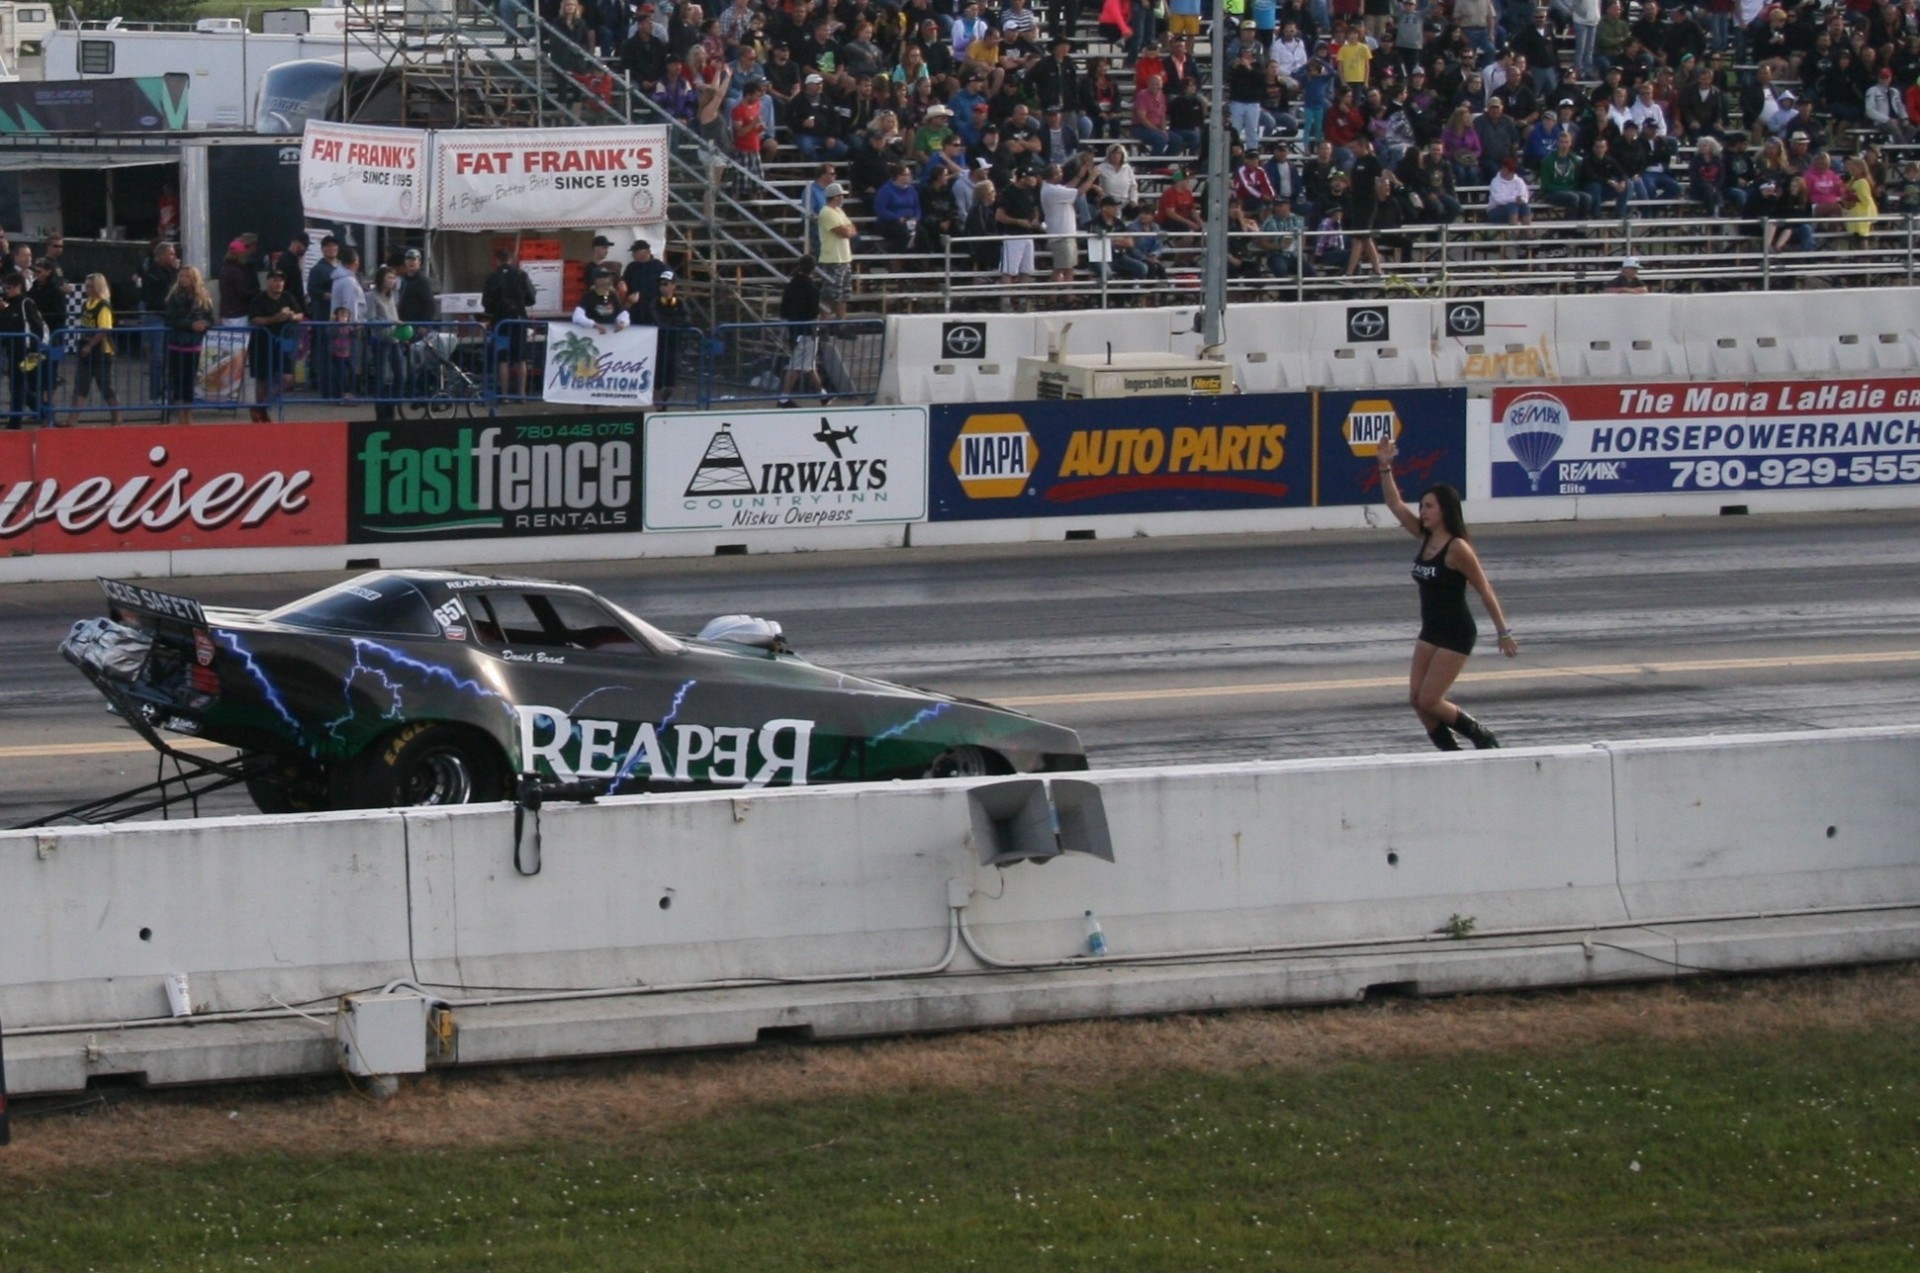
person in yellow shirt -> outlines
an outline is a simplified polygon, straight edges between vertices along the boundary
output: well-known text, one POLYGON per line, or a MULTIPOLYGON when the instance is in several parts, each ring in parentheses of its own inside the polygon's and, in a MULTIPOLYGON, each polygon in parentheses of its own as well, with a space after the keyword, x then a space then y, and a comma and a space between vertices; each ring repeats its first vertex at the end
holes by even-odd
POLYGON ((1347 41, 1338 48, 1336 55, 1341 77, 1345 83, 1359 87, 1366 86, 1370 77, 1370 66, 1374 50, 1364 41, 1362 29, 1356 25, 1348 29, 1347 41))
POLYGON ((1873 232, 1874 220, 1879 213, 1869 170, 1865 161, 1856 155, 1845 161, 1846 183, 1843 205, 1846 211, 1845 229, 1856 241, 1855 246, 1863 246, 1873 232))
POLYGON ((74 390, 73 404, 76 414, 87 408, 91 386, 98 385, 104 402, 112 409, 111 421, 117 425, 122 419, 113 383, 115 348, 112 336, 114 322, 109 284, 103 275, 94 272, 84 279, 84 298, 79 325, 90 332, 78 347, 79 371, 74 390))

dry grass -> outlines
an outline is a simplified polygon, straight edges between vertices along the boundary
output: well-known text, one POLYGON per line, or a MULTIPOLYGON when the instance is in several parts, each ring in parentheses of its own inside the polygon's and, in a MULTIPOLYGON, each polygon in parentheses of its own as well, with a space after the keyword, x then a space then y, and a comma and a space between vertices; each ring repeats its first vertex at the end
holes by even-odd
POLYGON ((289 1154, 519 1144, 549 1139, 625 1141, 745 1106, 902 1091, 965 1091, 1014 1079, 1031 1090, 1092 1091, 1135 1076, 1170 1070, 1228 1074, 1262 1068, 1313 1070, 1364 1059, 1425 1059, 1473 1053, 1554 1052, 1631 1039, 1662 1043, 1780 1039, 1808 1031, 1855 1030, 1920 1021, 1920 964, 1812 974, 1563 992, 1043 1026, 925 1038, 789 1047, 553 1067, 434 1074, 408 1085, 394 1100, 378 1104, 332 1084, 131 1095, 66 1111, 53 1101, 17 1108, 13 1147, 0 1152, 0 1187, 38 1184, 60 1171, 271 1152, 289 1154))

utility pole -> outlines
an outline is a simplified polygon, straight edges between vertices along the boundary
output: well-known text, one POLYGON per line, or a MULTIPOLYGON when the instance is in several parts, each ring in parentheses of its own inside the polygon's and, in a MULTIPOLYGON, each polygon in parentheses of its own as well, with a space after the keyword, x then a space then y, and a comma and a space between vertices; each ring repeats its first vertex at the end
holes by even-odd
POLYGON ((1227 271, 1229 131, 1224 116, 1225 43, 1228 18, 1223 0, 1214 0, 1211 6, 1209 121, 1206 133, 1208 146, 1206 238, 1202 267, 1203 299, 1202 320, 1203 352, 1212 353, 1224 343, 1227 271))

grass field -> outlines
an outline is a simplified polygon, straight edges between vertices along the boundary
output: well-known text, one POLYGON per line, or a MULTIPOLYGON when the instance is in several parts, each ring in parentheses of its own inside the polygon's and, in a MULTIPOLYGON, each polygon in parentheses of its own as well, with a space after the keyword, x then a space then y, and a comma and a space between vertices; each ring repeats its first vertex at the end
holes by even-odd
POLYGON ((73 1109, 29 1107, 0 1158, 0 1269, 960 1269, 1658 1270, 1920 1269, 1920 969, 1900 968, 1784 979, 1073 1026, 428 1079, 381 1106, 328 1086, 147 1096, 73 1109))

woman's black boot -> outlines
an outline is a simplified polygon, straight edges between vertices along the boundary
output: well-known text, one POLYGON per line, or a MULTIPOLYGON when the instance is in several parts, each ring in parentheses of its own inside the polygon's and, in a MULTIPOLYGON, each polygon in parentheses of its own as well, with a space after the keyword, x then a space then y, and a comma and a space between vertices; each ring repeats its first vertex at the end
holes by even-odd
POLYGON ((1454 737, 1451 729, 1445 725, 1438 725, 1428 730, 1428 735, 1438 750, 1451 752, 1460 750, 1459 744, 1454 737))
POLYGON ((1462 736, 1471 741, 1476 749, 1497 749, 1502 746, 1496 735, 1463 711, 1459 711, 1451 727, 1462 736))

